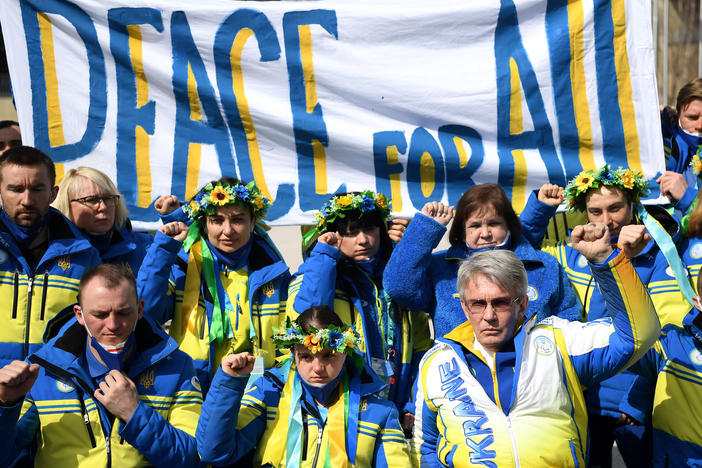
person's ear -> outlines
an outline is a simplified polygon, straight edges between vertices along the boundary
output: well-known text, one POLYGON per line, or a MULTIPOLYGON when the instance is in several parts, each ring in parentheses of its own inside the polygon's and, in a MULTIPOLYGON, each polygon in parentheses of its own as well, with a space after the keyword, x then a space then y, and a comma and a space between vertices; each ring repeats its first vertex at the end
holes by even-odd
POLYGON ((82 309, 80 305, 76 303, 73 307, 73 310, 76 318, 79 324, 83 326, 85 325, 82 313, 82 309))
POLYGON ((50 204, 54 202, 58 194, 59 188, 58 186, 54 186, 51 190, 51 195, 49 203, 50 204))

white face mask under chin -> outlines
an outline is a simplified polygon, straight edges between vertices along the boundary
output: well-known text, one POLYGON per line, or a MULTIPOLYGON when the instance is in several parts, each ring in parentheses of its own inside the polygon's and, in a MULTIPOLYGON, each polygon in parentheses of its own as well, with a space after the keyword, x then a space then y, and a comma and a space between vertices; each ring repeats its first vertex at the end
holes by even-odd
MULTIPOLYGON (((126 344, 129 338, 118 344, 114 345, 106 345, 100 342, 93 335, 88 327, 84 315, 81 309, 81 315, 83 319, 84 325, 89 337, 94 340, 97 344, 107 352, 111 354, 117 354, 121 352, 126 344)), ((133 333, 136 327, 136 322, 132 332, 133 333)))
POLYGON ((686 134, 694 137, 701 138, 702 138, 702 133, 696 132, 691 132, 687 130, 684 129, 681 122, 679 120, 679 126, 682 131, 686 134))

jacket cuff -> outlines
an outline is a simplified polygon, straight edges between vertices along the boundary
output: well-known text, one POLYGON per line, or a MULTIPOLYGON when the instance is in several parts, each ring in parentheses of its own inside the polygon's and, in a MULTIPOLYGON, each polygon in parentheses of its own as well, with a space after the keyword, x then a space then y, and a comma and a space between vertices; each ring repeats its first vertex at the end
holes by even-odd
POLYGON ((164 249, 169 252, 176 254, 182 249, 183 242, 174 239, 166 235, 159 231, 157 231, 155 236, 154 241, 159 247, 164 249))
POLYGON ((684 215, 688 210, 694 201, 697 195, 698 191, 693 187, 688 187, 684 193, 682 198, 675 203, 675 208, 681 211, 684 215))
POLYGON ((166 224, 172 222, 183 222, 189 224, 190 220, 189 216, 183 211, 182 206, 170 213, 165 215, 158 214, 163 224, 166 224))
POLYGON ((149 412, 153 410, 147 406, 144 402, 140 400, 133 414, 127 422, 120 421, 118 432, 127 442, 134 441, 148 424, 149 420, 149 412))
POLYGON ((4 406, 0 405, 0 427, 7 428, 15 426, 19 418, 24 400, 24 398, 17 403, 11 406, 4 406))
POLYGON ((211 384, 210 389, 222 387, 243 393, 246 387, 249 377, 248 375, 244 376, 232 376, 221 369, 221 365, 219 366, 211 384))
POLYGON ((336 260, 340 259, 341 254, 341 250, 333 246, 321 242, 317 242, 311 253, 312 254, 322 255, 326 255, 336 260))
POLYGON ((416 213, 406 229, 403 239, 409 238, 413 244, 417 245, 421 248, 423 247, 430 251, 437 247, 447 230, 447 227, 420 212, 416 213))

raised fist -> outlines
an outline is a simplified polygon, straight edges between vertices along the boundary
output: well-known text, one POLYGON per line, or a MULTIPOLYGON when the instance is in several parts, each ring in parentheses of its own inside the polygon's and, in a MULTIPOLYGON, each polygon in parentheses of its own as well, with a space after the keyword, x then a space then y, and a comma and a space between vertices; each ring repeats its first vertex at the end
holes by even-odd
POLYGON ((537 196, 538 200, 549 205, 553 206, 557 206, 561 204, 565 199, 564 194, 564 189, 557 185, 548 183, 541 186, 537 196))
POLYGON ((390 238, 393 242, 400 242, 409 223, 409 220, 404 218, 394 218, 389 225, 388 230, 388 234, 390 238))
POLYGON ((450 221, 453 217, 453 206, 447 206, 440 202, 429 202, 424 205, 421 212, 425 215, 431 218, 442 225, 446 226, 450 221))
POLYGON ((0 403, 4 406, 12 406, 22 400, 32 387, 38 376, 40 366, 37 364, 30 364, 24 361, 15 360, 0 369, 0 403))
POLYGON ((318 242, 324 243, 333 247, 339 248, 341 244, 341 237, 338 233, 334 232, 327 232, 318 237, 318 242))
POLYGON ((175 221, 165 224, 158 228, 158 231, 180 242, 184 241, 187 235, 189 228, 182 222, 175 221))
POLYGON ((154 207, 160 215, 167 215, 173 212, 181 206, 181 205, 176 195, 165 195, 159 197, 154 203, 154 207))
POLYGON ((622 227, 618 239, 618 243, 622 248, 628 258, 633 258, 642 251, 651 239, 650 235, 646 230, 645 225, 628 225, 622 227))
POLYGON ((601 263, 605 261, 612 252, 609 230, 606 224, 600 223, 590 223, 586 225, 580 225, 573 228, 571 235, 571 246, 593 263, 601 263))
POLYGON ((683 175, 672 171, 667 171, 656 180, 660 187, 660 192, 674 202, 680 200, 688 187, 688 185, 683 175))
POLYGON ((224 357, 221 362, 221 366, 223 371, 232 376, 243 376, 250 375, 253 369, 255 361, 255 357, 248 352, 242 352, 244 353, 231 354, 224 357))

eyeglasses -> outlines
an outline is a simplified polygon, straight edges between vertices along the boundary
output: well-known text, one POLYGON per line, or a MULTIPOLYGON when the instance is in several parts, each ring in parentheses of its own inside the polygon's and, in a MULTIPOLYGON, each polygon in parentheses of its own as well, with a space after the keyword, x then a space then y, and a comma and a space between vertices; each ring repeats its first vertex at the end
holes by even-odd
POLYGON ((95 209, 99 208, 100 202, 104 203, 106 207, 111 207, 115 206, 116 200, 120 199, 120 195, 106 195, 100 196, 94 195, 92 196, 88 196, 71 200, 71 202, 77 202, 82 204, 90 208, 95 209))
POLYGON ((488 302, 495 313, 503 313, 510 312, 513 304, 517 303, 521 299, 521 295, 514 298, 508 297, 501 297, 492 299, 488 301, 485 299, 468 299, 465 303, 468 310, 474 314, 483 314, 487 308, 488 302))

